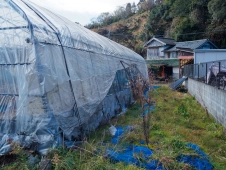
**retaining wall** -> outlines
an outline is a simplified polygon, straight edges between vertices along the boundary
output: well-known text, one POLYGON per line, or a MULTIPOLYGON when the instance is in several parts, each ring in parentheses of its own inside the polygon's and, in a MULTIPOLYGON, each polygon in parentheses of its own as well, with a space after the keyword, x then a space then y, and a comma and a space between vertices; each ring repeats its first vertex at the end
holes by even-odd
POLYGON ((226 91, 218 89, 217 88, 195 80, 189 78, 186 83, 187 88, 189 93, 196 98, 196 99, 204 108, 206 107, 209 113, 213 115, 214 118, 226 128, 226 91))

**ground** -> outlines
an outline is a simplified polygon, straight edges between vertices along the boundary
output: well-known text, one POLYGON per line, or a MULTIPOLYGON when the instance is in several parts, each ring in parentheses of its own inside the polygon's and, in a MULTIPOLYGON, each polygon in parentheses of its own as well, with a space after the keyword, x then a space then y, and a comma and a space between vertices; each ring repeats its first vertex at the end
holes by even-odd
MULTIPOLYGON (((143 131, 141 108, 138 101, 135 105, 130 107, 128 111, 124 114, 114 118, 110 123, 116 126, 126 127, 128 125, 133 127, 133 130, 126 133, 121 137, 118 144, 114 145, 109 142, 112 137, 108 131, 110 124, 102 126, 88 136, 81 146, 69 149, 62 148, 51 150, 45 158, 52 161, 53 169, 108 169, 140 169, 142 168, 133 165, 129 165, 119 162, 114 162, 107 158, 106 151, 109 148, 121 148, 127 144, 133 144, 147 147, 154 151, 154 154, 148 159, 153 160, 157 160, 162 164, 165 169, 195 169, 184 163, 178 163, 177 158, 181 153, 195 156, 194 152, 185 146, 189 142, 196 144, 208 155, 211 163, 214 167, 215 170, 219 170, 226 169, 226 136, 221 125, 215 122, 211 115, 208 115, 195 99, 195 98, 186 93, 183 93, 172 91, 166 86, 161 86, 163 87, 151 91, 149 95, 156 109, 148 114, 151 115, 149 135, 149 144, 140 144, 140 140, 146 140, 143 131)), ((37 169, 38 165, 31 168, 28 167, 27 162, 28 154, 23 152, 23 149, 16 147, 16 151, 17 157, 13 156, 7 160, 17 160, 12 164, 4 166, 1 164, 0 169, 37 169)), ((0 157, 0 161, 4 160, 4 157, 0 157)))

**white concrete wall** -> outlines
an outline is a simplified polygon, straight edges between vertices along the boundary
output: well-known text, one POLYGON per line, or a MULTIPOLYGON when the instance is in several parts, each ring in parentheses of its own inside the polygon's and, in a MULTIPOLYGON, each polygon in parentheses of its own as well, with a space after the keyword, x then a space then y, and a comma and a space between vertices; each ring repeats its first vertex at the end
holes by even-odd
POLYGON ((173 79, 179 79, 179 67, 173 67, 173 79))
POLYGON ((187 83, 188 91, 191 95, 195 97, 198 102, 204 107, 207 107, 208 112, 213 115, 213 116, 216 120, 216 121, 220 123, 226 128, 226 91, 222 90, 216 88, 206 84, 189 78, 186 83, 187 83))
POLYGON ((179 67, 173 67, 173 73, 178 73, 179 75, 179 67))

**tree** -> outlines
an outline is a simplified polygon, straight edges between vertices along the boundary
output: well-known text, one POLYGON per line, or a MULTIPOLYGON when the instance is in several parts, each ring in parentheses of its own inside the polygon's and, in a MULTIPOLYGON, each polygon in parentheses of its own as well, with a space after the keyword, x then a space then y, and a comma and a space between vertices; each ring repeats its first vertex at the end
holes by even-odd
POLYGON ((155 4, 154 0, 146 0, 146 10, 151 10, 155 5, 155 4))
POLYGON ((131 8, 132 12, 132 13, 136 13, 137 12, 137 8, 135 4, 135 3, 134 1, 131 8))
POLYGON ((190 8, 192 4, 191 1, 192 0, 175 0, 175 1, 172 6, 171 11, 172 17, 184 17, 188 16, 191 11, 191 8, 190 8))
POLYGON ((176 41, 185 41, 199 39, 198 34, 196 35, 191 36, 191 35, 185 33, 187 33, 193 32, 194 33, 198 31, 199 29, 199 25, 198 25, 190 19, 187 17, 178 17, 177 24, 174 29, 174 37, 176 41))
POLYGON ((226 19, 226 1, 224 0, 211 0, 208 4, 208 8, 209 12, 212 16, 212 19, 216 21, 221 22, 226 19))
POLYGON ((111 23, 111 18, 112 20, 111 15, 109 12, 104 12, 102 13, 97 17, 97 22, 98 20, 99 24, 104 25, 109 25, 107 24, 111 23))
POLYGON ((122 6, 118 6, 116 10, 114 11, 114 15, 116 18, 125 19, 125 12, 126 14, 125 10, 126 11, 124 7, 122 6))
POLYGON ((132 12, 131 5, 131 3, 127 3, 125 11, 126 13, 126 17, 127 17, 131 16, 132 12))
POLYGON ((164 2, 164 0, 155 0, 155 4, 158 5, 164 2))

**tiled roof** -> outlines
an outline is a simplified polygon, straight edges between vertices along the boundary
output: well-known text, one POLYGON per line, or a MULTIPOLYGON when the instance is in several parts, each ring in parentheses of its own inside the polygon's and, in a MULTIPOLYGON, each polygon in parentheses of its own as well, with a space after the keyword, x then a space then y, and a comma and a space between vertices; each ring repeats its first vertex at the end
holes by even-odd
POLYGON ((165 49, 164 52, 166 52, 177 51, 176 46, 177 45, 173 46, 173 47, 169 49, 165 49))
POLYGON ((166 45, 175 45, 176 44, 174 39, 161 37, 154 37, 151 39, 143 45, 144 47, 148 46, 149 43, 154 40, 157 41, 158 41, 166 45))
POLYGON ((176 45, 173 47, 167 50, 164 50, 168 52, 173 51, 177 51, 179 49, 190 49, 192 51, 198 48, 202 45, 208 41, 210 40, 207 39, 203 39, 199 40, 190 41, 180 42, 176 42, 176 45))
POLYGON ((165 43, 167 45, 175 45, 176 44, 174 39, 168 38, 155 38, 159 40, 160 40, 160 41, 165 43))
POLYGON ((206 42, 207 41, 209 40, 207 39, 203 39, 201 40, 189 41, 181 42, 177 42, 176 45, 177 48, 185 48, 192 49, 192 50, 196 49, 206 42))

